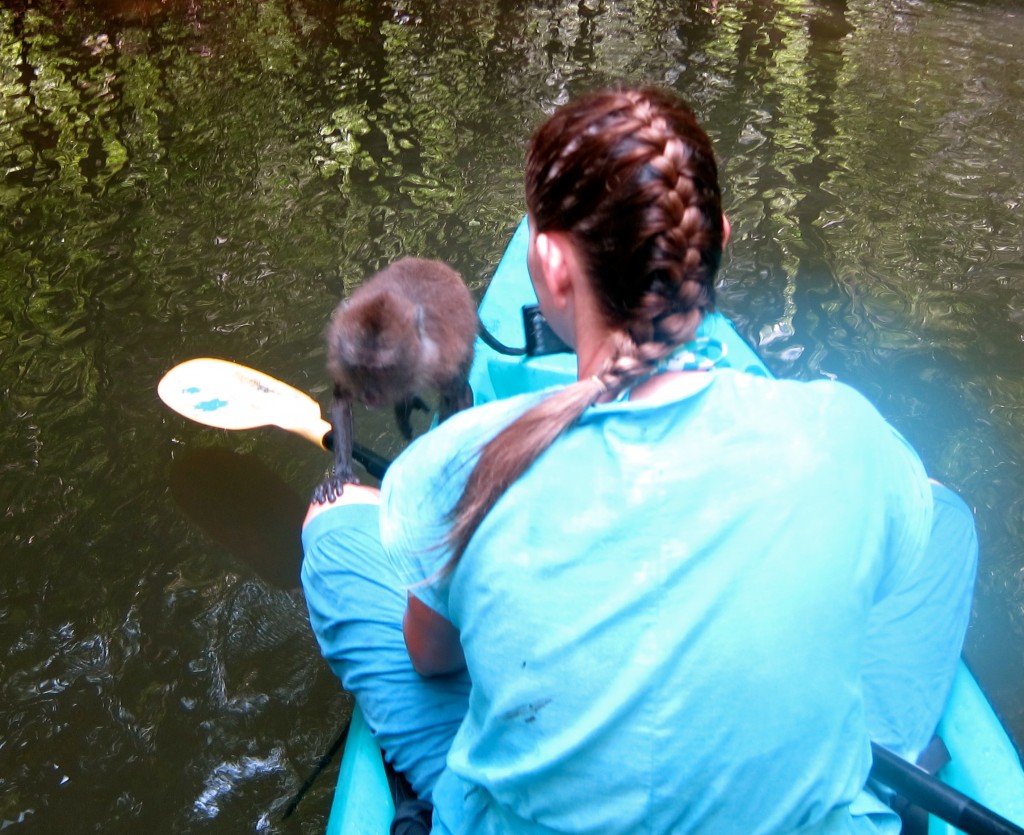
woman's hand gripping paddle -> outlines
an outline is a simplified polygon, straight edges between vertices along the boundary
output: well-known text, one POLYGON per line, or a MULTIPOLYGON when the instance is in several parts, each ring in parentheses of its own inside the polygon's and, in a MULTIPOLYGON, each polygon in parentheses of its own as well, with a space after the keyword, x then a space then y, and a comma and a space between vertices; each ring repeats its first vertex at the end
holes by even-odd
MULTIPOLYGON (((215 358, 196 358, 179 364, 166 373, 158 385, 158 395, 165 404, 178 413, 201 424, 229 430, 241 430, 273 425, 294 433, 327 450, 332 449, 331 425, 322 418, 319 404, 306 394, 264 373, 240 364, 215 358)), ((353 456, 373 477, 382 478, 390 462, 359 444, 353 444, 353 456)))

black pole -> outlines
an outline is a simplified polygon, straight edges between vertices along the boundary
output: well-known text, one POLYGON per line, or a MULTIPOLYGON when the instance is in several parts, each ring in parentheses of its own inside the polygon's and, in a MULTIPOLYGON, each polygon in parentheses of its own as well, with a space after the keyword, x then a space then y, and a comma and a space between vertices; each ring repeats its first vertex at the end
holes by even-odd
POLYGON ((353 458, 364 467, 369 474, 378 479, 382 478, 390 465, 391 461, 359 443, 353 443, 353 458))
POLYGON ((912 803, 950 824, 968 835, 1024 835, 1024 829, 980 804, 878 744, 872 742, 873 765, 870 773, 874 779, 892 789, 912 803))
MULTIPOLYGON (((370 475, 381 480, 392 462, 388 459, 356 441, 352 450, 352 457, 365 468, 370 475)), ((333 430, 326 433, 321 443, 326 450, 333 451, 333 430)))

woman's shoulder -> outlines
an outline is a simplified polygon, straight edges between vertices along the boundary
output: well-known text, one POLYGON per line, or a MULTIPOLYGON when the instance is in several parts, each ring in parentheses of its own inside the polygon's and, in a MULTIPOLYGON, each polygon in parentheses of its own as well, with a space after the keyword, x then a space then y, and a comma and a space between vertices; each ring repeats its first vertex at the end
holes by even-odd
POLYGON ((738 421, 748 423, 752 431, 787 434, 798 433, 825 448, 868 452, 896 447, 907 448, 916 458, 916 453, 901 434, 868 398, 851 385, 831 378, 808 381, 764 377, 723 370, 714 388, 717 393, 716 407, 718 414, 734 414, 738 421))
POLYGON ((719 390, 724 389, 734 396, 745 399, 758 400, 768 403, 775 401, 788 402, 795 406, 802 403, 815 409, 830 408, 841 410, 863 411, 878 414, 878 410, 867 398, 851 385, 830 377, 814 380, 768 377, 731 369, 724 369, 715 372, 719 379, 719 390))
POLYGON ((544 396, 544 392, 527 394, 490 402, 461 411, 419 437, 402 452, 389 468, 381 487, 387 494, 394 485, 425 481, 447 482, 468 476, 467 467, 474 462, 482 446, 516 417, 544 396))
POLYGON ((524 394, 489 402, 460 411, 422 435, 402 453, 399 459, 438 453, 447 448, 463 449, 475 442, 485 442, 516 417, 548 394, 550 390, 542 392, 524 394))
POLYGON ((447 550, 436 547, 445 541, 449 525, 449 515, 462 491, 482 446, 517 416, 538 400, 539 395, 528 395, 496 401, 459 412, 415 440, 390 466, 381 486, 381 535, 384 546, 389 552, 413 555, 429 563, 429 568, 419 573, 429 577, 447 561, 447 550))

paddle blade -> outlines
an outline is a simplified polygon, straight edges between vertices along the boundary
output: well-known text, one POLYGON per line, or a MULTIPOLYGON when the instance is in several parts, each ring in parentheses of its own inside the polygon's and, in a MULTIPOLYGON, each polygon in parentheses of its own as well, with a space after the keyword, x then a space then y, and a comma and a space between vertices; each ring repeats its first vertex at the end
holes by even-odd
POLYGON ((237 363, 211 358, 197 358, 177 365, 165 374, 158 386, 158 395, 165 404, 178 413, 201 424, 231 430, 248 429, 270 425, 275 425, 298 434, 319 445, 331 427, 321 416, 319 404, 306 394, 268 375, 237 363))

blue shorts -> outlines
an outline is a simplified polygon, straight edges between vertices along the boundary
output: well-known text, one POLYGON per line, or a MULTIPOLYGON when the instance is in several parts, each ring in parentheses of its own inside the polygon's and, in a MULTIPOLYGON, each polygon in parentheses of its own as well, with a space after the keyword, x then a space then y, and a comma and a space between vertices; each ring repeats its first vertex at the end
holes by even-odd
POLYGON ((391 765, 404 774, 419 797, 428 798, 443 768, 450 744, 466 712, 470 681, 465 673, 426 679, 413 670, 401 628, 407 600, 408 573, 395 570, 380 546, 378 505, 350 504, 332 508, 314 517, 303 530, 304 559, 301 576, 312 627, 324 656, 346 690, 355 696, 371 729, 391 765))

